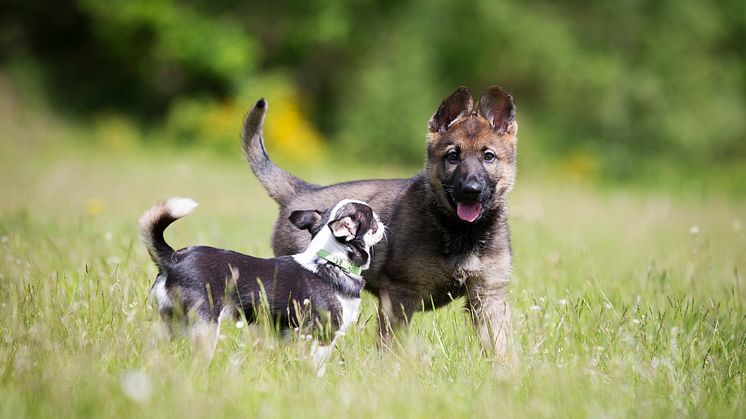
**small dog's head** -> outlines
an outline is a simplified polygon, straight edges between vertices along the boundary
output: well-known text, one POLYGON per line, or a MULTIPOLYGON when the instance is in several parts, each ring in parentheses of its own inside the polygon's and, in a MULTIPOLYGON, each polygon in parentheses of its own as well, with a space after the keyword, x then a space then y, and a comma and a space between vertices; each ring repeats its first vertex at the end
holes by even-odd
POLYGON ((448 209, 464 222, 473 223, 501 202, 512 188, 515 177, 515 166, 517 123, 515 119, 515 104, 511 95, 498 86, 491 86, 480 98, 477 109, 473 111, 473 98, 468 88, 462 86, 444 100, 429 122, 427 174, 431 187, 442 206, 448 209))
POLYGON ((335 250, 343 253, 350 262, 365 269, 370 265, 370 248, 376 244, 384 237, 385 227, 378 216, 369 205, 361 201, 347 199, 340 202, 332 208, 322 212, 315 210, 298 210, 291 213, 289 219, 296 227, 309 231, 313 237, 312 245, 316 244, 330 251, 335 250))

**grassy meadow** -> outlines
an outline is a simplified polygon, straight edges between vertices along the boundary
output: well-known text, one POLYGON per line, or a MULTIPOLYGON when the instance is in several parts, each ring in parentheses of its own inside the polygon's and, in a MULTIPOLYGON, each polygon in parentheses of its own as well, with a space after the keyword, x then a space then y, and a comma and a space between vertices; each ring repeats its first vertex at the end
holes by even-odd
MULTIPOLYGON (((323 378, 318 379, 302 359, 303 344, 280 341, 264 328, 224 326, 213 364, 207 369, 182 341, 164 340, 146 297, 156 271, 137 237, 136 220, 154 201, 171 196, 190 196, 202 204, 195 213, 170 227, 166 237, 175 248, 197 243, 229 248, 260 256, 270 256, 269 233, 277 211, 241 158, 237 143, 234 157, 207 155, 196 150, 88 147, 45 139, 55 125, 41 123, 5 133, 0 146, 0 416, 5 417, 536 417, 738 417, 746 410, 746 309, 746 199, 707 190, 658 190, 652 187, 607 187, 534 174, 523 165, 510 207, 515 264, 511 293, 518 364, 510 369, 483 358, 460 301, 438 311, 415 315, 410 331, 394 351, 375 349, 375 301, 367 295, 359 325, 341 341, 323 378), (29 141, 10 141, 21 134, 29 141)), ((304 178, 321 183, 364 177, 407 176, 412 170, 359 167, 335 172, 320 163, 297 169, 304 178)))

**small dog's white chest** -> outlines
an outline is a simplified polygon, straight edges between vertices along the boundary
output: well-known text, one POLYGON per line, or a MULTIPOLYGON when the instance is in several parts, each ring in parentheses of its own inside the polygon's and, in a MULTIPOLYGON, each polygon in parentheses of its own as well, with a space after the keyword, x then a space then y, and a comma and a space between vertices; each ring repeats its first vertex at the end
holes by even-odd
POLYGON ((340 327, 339 328, 338 333, 344 333, 350 326, 356 322, 359 315, 361 302, 361 298, 349 298, 338 295, 336 297, 341 305, 340 327))

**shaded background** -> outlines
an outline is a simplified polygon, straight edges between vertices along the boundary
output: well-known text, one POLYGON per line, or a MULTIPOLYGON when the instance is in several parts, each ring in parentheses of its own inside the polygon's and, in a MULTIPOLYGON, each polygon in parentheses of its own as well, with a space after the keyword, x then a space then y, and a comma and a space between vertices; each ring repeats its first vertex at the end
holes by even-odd
POLYGON ((468 85, 477 97, 488 85, 499 84, 514 93, 519 111, 522 170, 529 164, 580 177, 623 180, 655 177, 664 172, 683 178, 702 173, 742 173, 746 154, 746 3, 738 0, 698 1, 493 1, 355 0, 242 2, 229 0, 35 1, 7 1, 0 16, 0 56, 3 76, 35 106, 49 110, 83 129, 79 140, 114 146, 137 144, 193 145, 235 154, 242 115, 258 97, 267 97, 271 105, 266 139, 277 160, 293 163, 328 158, 331 150, 339 150, 364 162, 412 167, 422 164, 425 125, 443 97, 460 85, 468 85))

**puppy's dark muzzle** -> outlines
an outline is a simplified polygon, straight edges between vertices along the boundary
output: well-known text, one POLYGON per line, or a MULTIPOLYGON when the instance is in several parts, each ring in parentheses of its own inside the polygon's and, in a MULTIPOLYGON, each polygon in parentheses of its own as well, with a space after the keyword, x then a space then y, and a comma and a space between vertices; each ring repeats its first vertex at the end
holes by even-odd
POLYGON ((471 202, 479 201, 484 192, 486 186, 485 182, 477 179, 471 179, 463 183, 459 189, 458 198, 459 201, 473 201, 471 202))

